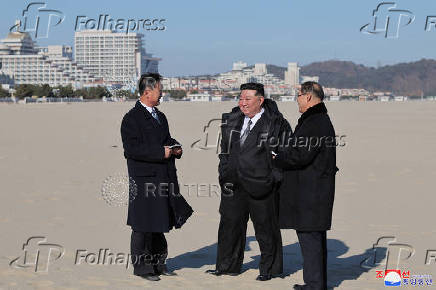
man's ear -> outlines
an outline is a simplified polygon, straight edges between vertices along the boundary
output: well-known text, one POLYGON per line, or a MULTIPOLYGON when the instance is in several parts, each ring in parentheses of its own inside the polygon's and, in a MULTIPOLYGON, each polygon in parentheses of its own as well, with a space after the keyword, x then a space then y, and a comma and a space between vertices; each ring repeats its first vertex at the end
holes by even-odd
POLYGON ((262 95, 260 98, 260 105, 262 105, 264 101, 264 97, 262 95))
POLYGON ((307 100, 308 104, 313 98, 313 97, 311 93, 308 93, 310 94, 306 94, 308 95, 307 100))

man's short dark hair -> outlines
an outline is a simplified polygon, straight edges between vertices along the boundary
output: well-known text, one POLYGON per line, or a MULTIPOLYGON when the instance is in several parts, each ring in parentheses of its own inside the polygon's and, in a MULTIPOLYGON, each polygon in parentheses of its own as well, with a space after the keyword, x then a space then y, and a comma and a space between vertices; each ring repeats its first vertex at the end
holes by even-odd
POLYGON ((300 91, 301 91, 301 94, 305 94, 310 93, 315 97, 320 98, 318 99, 323 100, 324 98, 324 92, 322 87, 319 83, 311 81, 307 81, 309 82, 302 83, 300 91))
POLYGON ((157 83, 161 81, 162 80, 162 76, 158 73, 145 73, 147 74, 142 74, 138 83, 138 90, 141 97, 143 93, 147 88, 151 89, 154 89, 157 83))
POLYGON ((255 96, 260 96, 264 97, 264 86, 263 84, 251 82, 252 83, 246 83, 241 85, 240 88, 241 92, 243 90, 255 90, 256 92, 255 96))

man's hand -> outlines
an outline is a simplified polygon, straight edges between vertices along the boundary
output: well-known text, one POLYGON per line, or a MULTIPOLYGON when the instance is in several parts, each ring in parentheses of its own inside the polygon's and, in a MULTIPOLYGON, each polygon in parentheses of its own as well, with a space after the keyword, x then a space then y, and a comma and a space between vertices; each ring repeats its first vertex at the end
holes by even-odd
POLYGON ((276 157, 277 155, 278 154, 273 151, 271 151, 273 161, 276 157))
POLYGON ((165 151, 165 155, 164 158, 167 159, 171 156, 172 152, 172 149, 169 148, 169 146, 164 146, 165 151))
POLYGON ((183 151, 181 147, 176 147, 178 148, 173 148, 172 150, 172 154, 179 156, 183 153, 183 151))

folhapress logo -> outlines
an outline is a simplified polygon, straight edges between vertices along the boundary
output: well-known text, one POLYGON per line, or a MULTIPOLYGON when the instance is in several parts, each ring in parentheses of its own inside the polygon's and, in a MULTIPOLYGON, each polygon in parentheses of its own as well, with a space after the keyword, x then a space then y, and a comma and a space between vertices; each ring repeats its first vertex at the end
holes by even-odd
POLYGON ((10 27, 10 31, 16 30, 21 32, 25 32, 32 33, 35 39, 42 38, 48 38, 50 28, 58 25, 63 22, 65 16, 61 11, 47 8, 47 4, 43 2, 31 2, 22 12, 22 19, 17 21, 14 26, 10 27))
POLYGON ((23 243, 23 251, 22 255, 12 260, 9 265, 15 268, 34 268, 34 272, 48 272, 49 264, 61 258, 64 254, 64 249, 61 245, 48 243, 46 237, 40 236, 36 236, 34 237, 30 237, 24 245, 23 243))
POLYGON ((384 34, 384 38, 398 38, 399 34, 400 28, 408 25, 412 23, 415 19, 415 17, 411 11, 407 10, 397 9, 397 6, 395 2, 381 2, 377 7, 372 13, 373 18, 371 22, 366 24, 360 28, 361 33, 374 34, 384 34))
POLYGON ((373 252, 371 256, 364 259, 361 263, 361 267, 367 269, 371 269, 375 267, 383 266, 384 270, 395 269, 400 269, 401 262, 407 260, 413 256, 416 250, 410 245, 402 243, 398 243, 396 237, 392 236, 384 236, 379 238, 378 238, 375 244, 373 244, 372 252, 373 252))

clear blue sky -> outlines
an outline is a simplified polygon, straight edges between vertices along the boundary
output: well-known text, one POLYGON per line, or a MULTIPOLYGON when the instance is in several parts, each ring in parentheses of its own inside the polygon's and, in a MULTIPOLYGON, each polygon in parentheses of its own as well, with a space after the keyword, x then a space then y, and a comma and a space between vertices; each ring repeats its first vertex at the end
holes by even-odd
MULTIPOLYGON (((164 31, 143 31, 146 39, 146 50, 163 59, 160 65, 160 72, 168 76, 223 72, 231 69, 232 61, 242 60, 250 64, 257 62, 286 66, 287 62, 297 62, 301 65, 330 59, 349 60, 370 66, 383 65, 417 60, 423 58, 436 58, 436 28, 429 32, 424 31, 427 16, 436 14, 436 0, 395 1, 398 9, 406 9, 412 11, 416 18, 413 23, 402 28, 398 39, 387 39, 380 35, 370 35, 359 32, 360 27, 372 20, 372 11, 382 1, 364 0, 359 1, 351 0, 281 0, 273 1, 249 0, 215 1, 211 0, 193 1, 138 1, 134 0, 114 1, 88 1, 78 0, 72 1, 50 0, 45 2, 48 8, 62 11, 65 16, 64 22, 50 29, 49 38, 38 39, 38 45, 57 44, 73 45, 74 27, 76 16, 83 15, 95 19, 101 14, 108 14, 113 18, 139 19, 144 18, 164 18, 166 27, 164 31)), ((31 1, 3 1, 0 16, 1 38, 5 37, 16 19, 20 19, 22 11, 31 1)))

